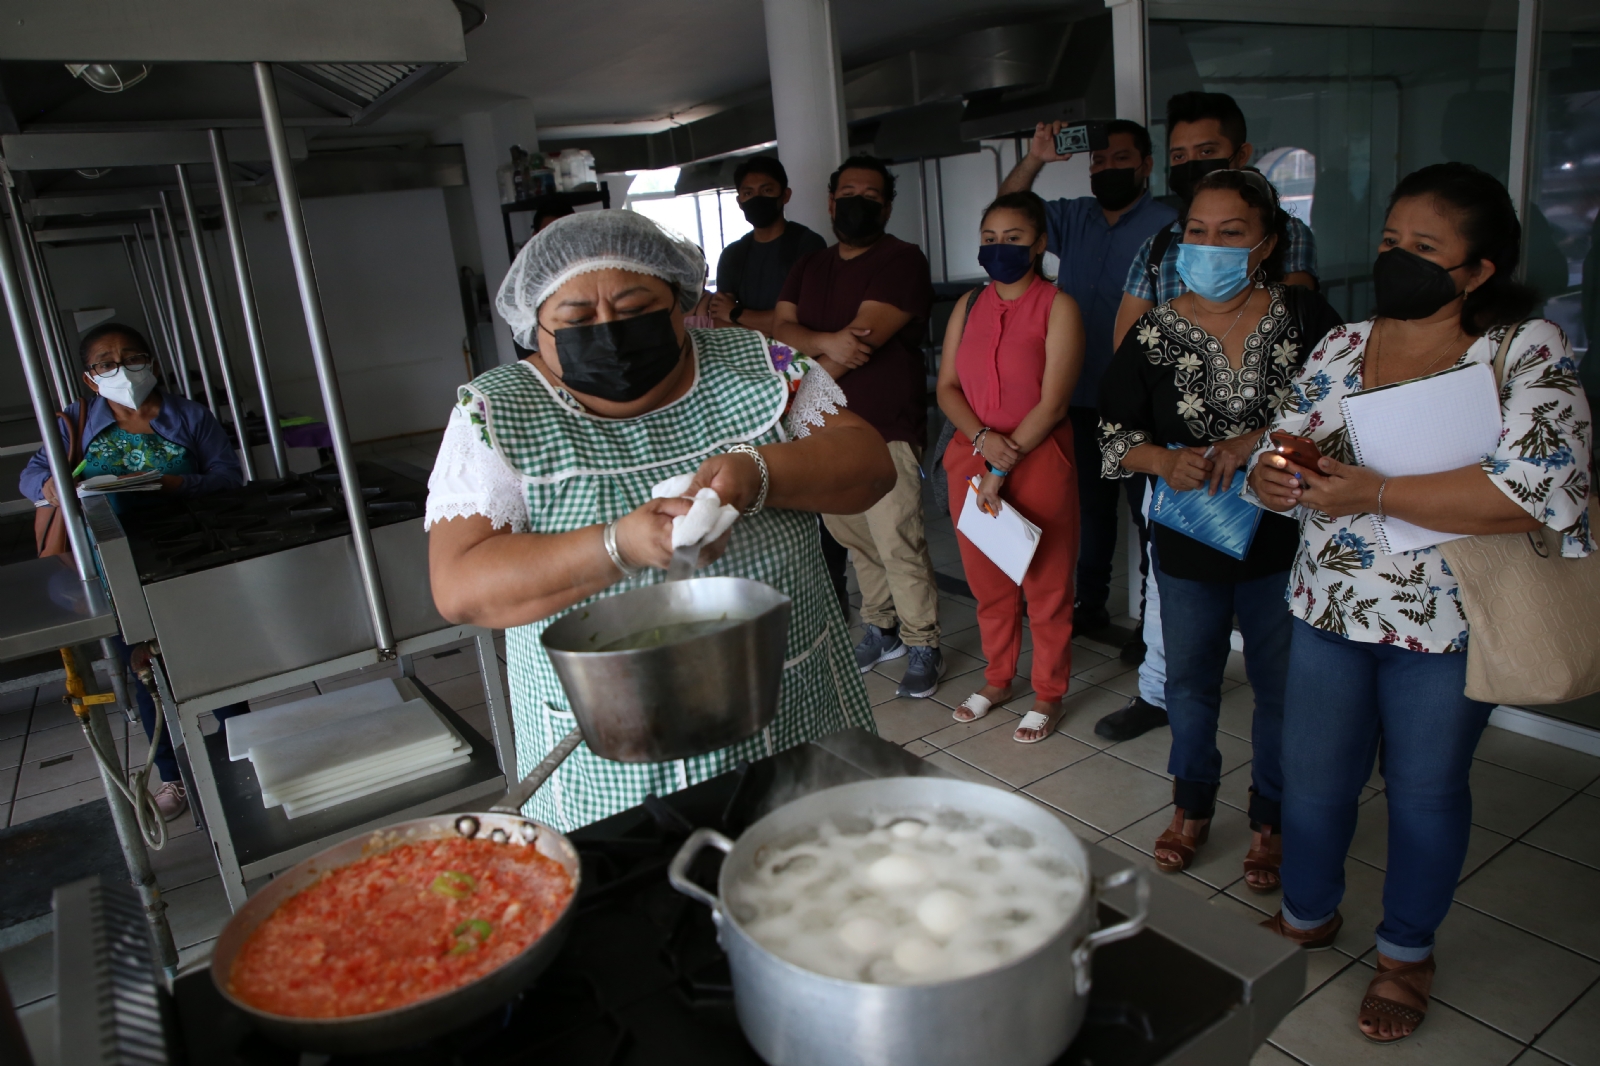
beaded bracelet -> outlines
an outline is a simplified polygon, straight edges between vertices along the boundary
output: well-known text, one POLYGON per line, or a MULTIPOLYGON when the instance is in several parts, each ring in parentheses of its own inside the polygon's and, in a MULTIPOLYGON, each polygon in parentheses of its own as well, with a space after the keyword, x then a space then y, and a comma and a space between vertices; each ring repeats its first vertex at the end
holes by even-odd
POLYGON ((972 455, 976 457, 981 453, 982 447, 982 443, 990 429, 985 425, 976 436, 973 441, 973 446, 972 455))

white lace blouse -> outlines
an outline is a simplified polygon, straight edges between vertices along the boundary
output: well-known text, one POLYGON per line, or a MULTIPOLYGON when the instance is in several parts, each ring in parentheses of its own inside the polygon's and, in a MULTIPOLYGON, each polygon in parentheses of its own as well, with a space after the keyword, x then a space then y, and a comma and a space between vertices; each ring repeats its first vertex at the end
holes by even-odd
MULTIPOLYGON (((454 405, 429 481, 425 528, 447 519, 477 515, 488 518, 494 528, 509 527, 512 532, 530 532, 531 526, 523 477, 490 448, 471 421, 468 407, 454 405)), ((789 400, 782 421, 783 432, 791 439, 809 435, 811 428, 823 426, 826 417, 846 406, 846 397, 832 377, 799 352, 768 338, 768 348, 774 367, 788 380, 789 400)), ((567 391, 551 389, 558 399, 578 413, 585 409, 567 391)), ((536 368, 524 361, 520 365, 548 386, 536 368)))

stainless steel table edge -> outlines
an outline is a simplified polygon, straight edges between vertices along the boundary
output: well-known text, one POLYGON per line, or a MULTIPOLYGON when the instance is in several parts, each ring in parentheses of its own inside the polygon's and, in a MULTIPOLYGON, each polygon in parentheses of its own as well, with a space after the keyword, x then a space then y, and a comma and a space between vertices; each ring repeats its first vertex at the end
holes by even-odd
POLYGON ((58 557, 46 557, 0 566, 0 602, 5 604, 4 626, 0 628, 0 661, 19 659, 68 646, 86 644, 117 634, 118 628, 114 610, 99 582, 82 582, 74 571, 58 557), (50 593, 68 592, 82 598, 76 606, 64 605, 50 593))

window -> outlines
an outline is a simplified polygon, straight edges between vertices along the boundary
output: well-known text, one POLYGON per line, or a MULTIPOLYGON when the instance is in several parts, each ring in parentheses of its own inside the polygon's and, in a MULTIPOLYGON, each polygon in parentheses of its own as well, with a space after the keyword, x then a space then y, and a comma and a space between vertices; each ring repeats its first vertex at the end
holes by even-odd
POLYGON ((1283 209, 1309 226, 1312 220, 1312 209, 1316 180, 1316 157, 1306 150, 1292 147, 1282 147, 1270 151, 1261 157, 1257 166, 1277 189, 1283 209))
POLYGON ((697 244, 705 254, 708 266, 707 289, 714 291, 716 266, 724 249, 752 228, 738 206, 736 193, 730 189, 718 189, 680 195, 675 191, 680 169, 675 167, 652 171, 630 172, 635 176, 627 198, 627 207, 652 219, 667 229, 697 244))

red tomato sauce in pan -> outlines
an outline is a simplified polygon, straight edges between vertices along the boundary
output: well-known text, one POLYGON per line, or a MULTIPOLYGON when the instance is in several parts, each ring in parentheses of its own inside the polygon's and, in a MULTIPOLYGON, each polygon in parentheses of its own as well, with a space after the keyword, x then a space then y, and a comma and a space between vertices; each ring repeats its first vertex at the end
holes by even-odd
POLYGON ((229 979, 229 992, 259 1010, 291 1017, 346 1017, 396 1008, 455 989, 505 964, 543 935, 559 917, 573 891, 565 868, 533 847, 457 838, 403 845, 337 869, 285 901, 251 934, 234 962, 229 979))

